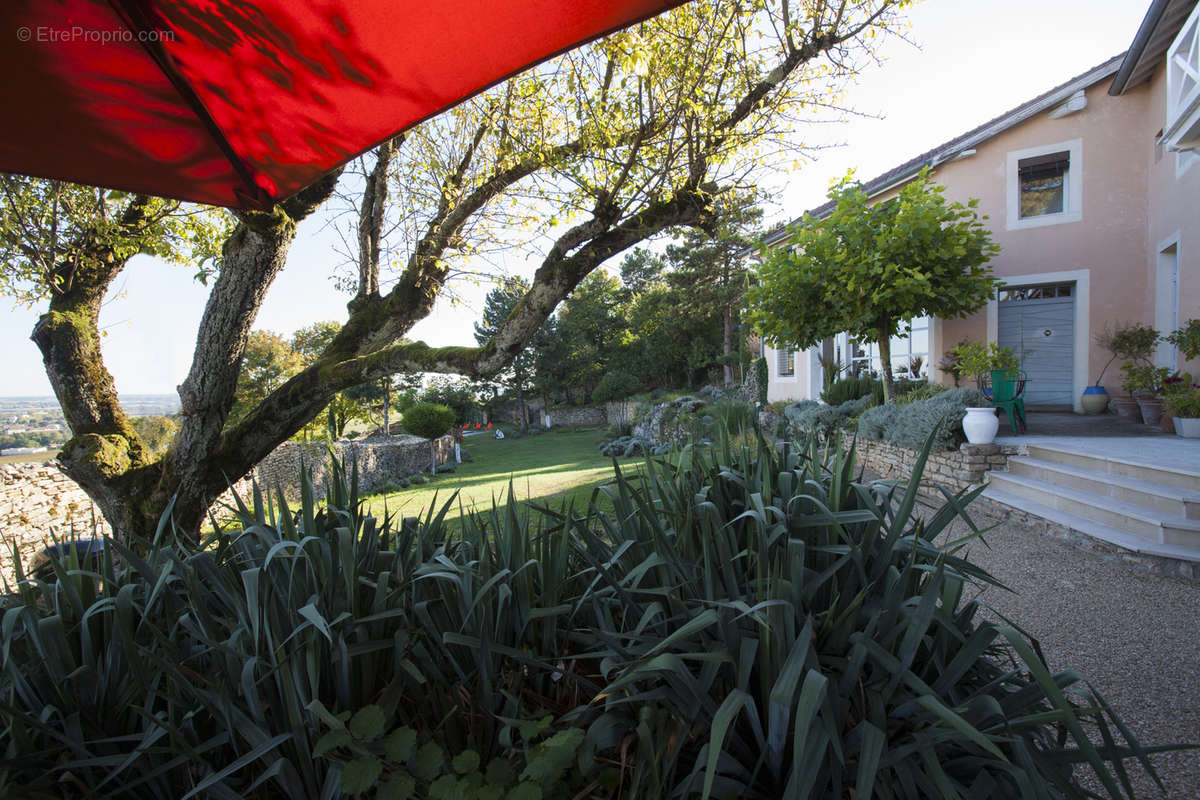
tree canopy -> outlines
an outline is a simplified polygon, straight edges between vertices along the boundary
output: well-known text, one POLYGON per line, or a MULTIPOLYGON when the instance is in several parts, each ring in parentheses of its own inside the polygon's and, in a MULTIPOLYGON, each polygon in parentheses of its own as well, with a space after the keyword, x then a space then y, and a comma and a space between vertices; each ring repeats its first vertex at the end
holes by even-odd
POLYGON ((444 372, 483 378, 495 375, 523 349, 561 301, 600 264, 665 231, 679 227, 712 228, 716 200, 749 182, 757 168, 788 144, 787 125, 830 106, 830 94, 892 24, 907 0, 695 0, 677 9, 545 62, 382 144, 373 155, 352 164, 340 188, 336 172, 267 211, 237 213, 234 228, 222 213, 201 225, 166 201, 22 179, 10 179, 0 210, 0 230, 9 260, 1 288, 26 287, 27 298, 50 302, 33 335, 73 435, 60 458, 66 472, 91 494, 116 529, 151 533, 170 499, 181 528, 196 533, 228 477, 242 474, 325 409, 341 390, 397 373, 444 372), (191 368, 180 384, 180 428, 162 459, 150 454, 121 410, 99 346, 98 319, 101 300, 131 254, 153 252, 190 263, 211 278, 212 290, 199 326, 191 368), (318 357, 237 418, 230 417, 245 349, 267 289, 283 267, 298 224, 333 197, 348 213, 346 287, 354 289, 346 321, 318 357), (483 272, 498 249, 520 253, 537 265, 528 291, 488 342, 477 347, 433 347, 404 338, 463 272, 483 272), (69 247, 54 237, 72 230, 69 247), (56 191, 78 199, 55 202, 56 191))
POLYGON ((929 314, 944 319, 966 316, 984 307, 997 288, 988 261, 999 250, 977 212, 977 199, 964 204, 945 200, 943 187, 932 182, 927 168, 889 199, 874 204, 861 185, 847 178, 831 189, 832 210, 821 219, 807 214, 791 231, 784 245, 762 250, 757 283, 746 293, 752 323, 771 341, 804 349, 842 331, 861 340, 875 341, 879 345, 886 400, 892 402, 894 384, 889 343, 908 319, 929 314))

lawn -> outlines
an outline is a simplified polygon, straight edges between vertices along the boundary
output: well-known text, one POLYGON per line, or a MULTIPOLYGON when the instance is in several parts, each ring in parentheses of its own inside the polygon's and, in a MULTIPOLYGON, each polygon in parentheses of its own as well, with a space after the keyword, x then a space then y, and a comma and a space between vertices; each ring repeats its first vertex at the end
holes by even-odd
MULTIPOLYGON (((457 518, 461 512, 490 510, 494 498, 502 505, 507 504, 510 481, 517 500, 547 502, 556 506, 571 502, 578 506, 586 505, 594 489, 613 478, 612 460, 599 454, 595 443, 603 436, 599 430, 550 431, 541 435, 499 440, 483 435, 467 437, 462 449, 472 455, 473 461, 459 464, 455 473, 439 474, 431 483, 371 496, 367 501, 371 513, 382 514, 385 507, 389 513, 405 516, 421 515, 436 500, 440 506, 457 490, 459 494, 448 517, 457 518)), ((622 469, 630 475, 640 471, 643 461, 634 458, 621 461, 622 469)))
POLYGON ((30 454, 22 454, 6 455, 0 456, 0 464, 35 462, 42 462, 55 459, 59 448, 56 448, 45 452, 30 454))

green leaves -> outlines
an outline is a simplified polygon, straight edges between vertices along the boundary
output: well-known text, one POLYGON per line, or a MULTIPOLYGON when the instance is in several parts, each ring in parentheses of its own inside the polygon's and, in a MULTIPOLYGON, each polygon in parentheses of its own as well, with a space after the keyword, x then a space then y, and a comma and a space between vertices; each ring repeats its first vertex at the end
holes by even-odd
POLYGON ((1052 673, 1024 633, 979 618, 978 590, 995 580, 959 556, 966 539, 940 544, 975 493, 945 494, 940 508, 923 497, 920 474, 905 482, 857 480, 853 454, 813 440, 780 449, 747 434, 681 453, 674 462, 650 462, 635 480, 617 473, 585 509, 501 509, 468 517, 452 535, 436 507, 397 530, 362 515, 350 476, 336 464, 327 503, 319 509, 309 482, 301 508, 242 508, 242 530, 194 549, 171 542, 169 522, 157 541, 106 553, 102 579, 59 563, 59 581, 4 598, 0 696, 5 697, 1 742, 9 755, 0 785, 50 793, 64 769, 103 792, 118 785, 130 796, 177 798, 180 788, 224 796, 253 796, 256 786, 298 797, 559 798, 604 791, 640 796, 846 797, 1084 796, 1067 764, 1085 763, 1117 797, 1126 778, 1114 761, 1151 755, 1074 671, 1052 673))
POLYGON ((343 767, 341 783, 342 792, 354 796, 366 793, 370 789, 374 787, 382 771, 382 765, 378 759, 372 756, 365 756, 351 760, 343 767))
POLYGON ((371 705, 363 708, 354 714, 350 721, 349 732, 355 739, 364 742, 373 740, 383 734, 386 721, 384 713, 378 705, 371 705))
POLYGON ((786 244, 760 250, 759 282, 747 291, 750 321, 770 340, 804 349, 843 331, 861 339, 882 342, 898 334, 904 320, 929 315, 948 320, 968 315, 985 306, 997 287, 987 262, 999 249, 976 213, 969 206, 944 200, 944 187, 933 184, 926 168, 889 200, 874 200, 849 176, 829 190, 833 208, 822 218, 807 216, 794 227, 786 244))

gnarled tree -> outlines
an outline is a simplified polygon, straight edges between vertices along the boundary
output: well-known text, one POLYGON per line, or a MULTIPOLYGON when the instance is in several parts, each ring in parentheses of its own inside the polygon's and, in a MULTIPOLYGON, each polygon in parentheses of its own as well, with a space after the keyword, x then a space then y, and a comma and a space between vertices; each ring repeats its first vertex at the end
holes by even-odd
MULTIPOLYGON (((847 76, 876 33, 887 29, 906 0, 696 0, 683 7, 553 60, 408 131, 379 149, 359 186, 356 291, 345 324, 323 354, 232 424, 228 419, 245 344, 268 287, 282 267, 297 224, 333 195, 338 175, 331 175, 270 211, 241 214, 222 248, 212 293, 202 319, 191 369, 180 388, 181 427, 165 457, 152 460, 121 413, 98 346, 97 303, 130 256, 147 249, 143 218, 165 201, 137 197, 122 199, 121 225, 80 223, 75 249, 58 251, 38 286, 51 305, 34 334, 74 435, 61 457, 67 472, 87 490, 117 529, 150 531, 173 495, 176 520, 185 530, 198 531, 211 499, 324 408, 339 390, 397 372, 452 372, 478 377, 494 375, 523 348, 560 301, 597 266, 632 246, 675 226, 710 227, 714 197, 744 184, 758 166, 787 142, 787 121, 828 105, 832 84, 847 76), (455 272, 471 268, 495 249, 514 247, 538 262, 529 290, 489 341, 478 347, 431 347, 402 337, 429 312, 455 272), (394 260, 399 274, 381 272, 394 260)), ((5 202, 3 227, 10 269, 26 272, 31 236, 53 237, 54 223, 28 233, 12 223, 20 205, 5 202)), ((45 183, 11 178, 10 182, 40 192, 45 183)))

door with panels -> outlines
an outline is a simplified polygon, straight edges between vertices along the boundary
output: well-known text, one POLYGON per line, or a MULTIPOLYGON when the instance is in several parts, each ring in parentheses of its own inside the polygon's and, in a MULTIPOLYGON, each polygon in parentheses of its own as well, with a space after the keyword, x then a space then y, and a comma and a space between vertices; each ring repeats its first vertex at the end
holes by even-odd
POLYGON ((1023 396, 1026 405, 1052 409, 1071 410, 1074 400, 1074 348, 1076 301, 1075 283, 1066 283, 1030 286, 1005 286, 999 291, 997 343, 1011 348, 1017 356, 1028 380, 1023 396))

